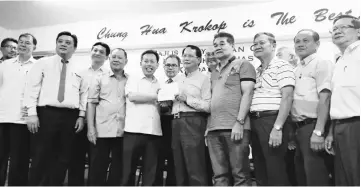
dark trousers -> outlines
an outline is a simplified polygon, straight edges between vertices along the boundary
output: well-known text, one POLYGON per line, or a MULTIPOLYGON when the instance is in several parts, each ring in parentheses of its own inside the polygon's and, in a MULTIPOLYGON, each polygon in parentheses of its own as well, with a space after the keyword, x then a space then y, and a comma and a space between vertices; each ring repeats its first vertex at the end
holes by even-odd
POLYGON ((327 166, 327 160, 328 154, 324 151, 317 152, 312 150, 310 147, 310 139, 313 133, 315 127, 316 121, 313 121, 301 127, 296 130, 296 147, 295 164, 297 180, 297 184, 301 186, 329 186, 331 183, 327 166))
POLYGON ((155 185, 158 186, 163 186, 163 171, 167 171, 167 175, 165 185, 168 186, 173 186, 177 183, 175 183, 175 178, 174 163, 173 154, 171 146, 172 136, 172 124, 171 124, 173 117, 173 115, 162 115, 161 118, 161 124, 163 136, 161 138, 160 149, 158 159, 159 157, 158 162, 156 178, 155 185), (165 161, 167 161, 167 165, 165 165, 165 161))
POLYGON ((289 124, 285 123, 282 130, 282 143, 279 147, 275 148, 269 146, 269 137, 274 124, 277 117, 277 115, 268 116, 259 118, 255 117, 251 117, 251 131, 252 129, 251 137, 252 155, 254 160, 254 164, 256 181, 257 185, 264 186, 270 185, 275 186, 279 186, 290 185, 286 171, 286 167, 285 156, 287 151, 288 143, 289 124))
MULTIPOLYGON (((8 186, 22 186, 27 185, 28 179, 29 163, 30 137, 30 133, 27 128, 27 125, 23 124, 5 123, 0 123, 0 163, 2 164, 0 167, 3 171, 1 172, 7 171, 8 161, 9 156, 10 158, 8 180, 8 186)), ((6 173, 2 173, 1 182, 5 183, 6 177, 6 173)))
POLYGON ((341 122, 335 122, 334 134, 335 146, 335 163, 334 167, 335 173, 335 182, 337 186, 360 186, 360 118, 352 120, 341 122))
POLYGON ((89 174, 89 186, 103 186, 107 185, 112 186, 119 186, 121 182, 122 158, 122 154, 123 138, 117 137, 119 138, 97 138, 96 145, 91 144, 91 155, 89 174), (108 166, 109 168, 109 176, 107 177, 108 166), (110 157, 110 153, 111 155, 111 160, 110 157), (110 163, 110 168, 109 166, 110 163))
POLYGON ((285 156, 286 166, 286 170, 288 175, 288 179, 290 183, 290 185, 295 186, 297 186, 296 172, 295 167, 295 156, 296 150, 290 150, 288 149, 285 156))
POLYGON ((215 186, 238 186, 251 185, 250 164, 249 157, 249 153, 250 131, 245 132, 242 140, 234 143, 231 139, 231 130, 217 130, 208 132, 207 139, 208 148, 210 155, 212 166, 214 172, 214 176, 215 186))
POLYGON ((123 160, 122 158, 123 167, 121 181, 121 186, 127 186, 134 185, 133 176, 135 173, 139 159, 142 155, 142 162, 143 160, 142 168, 143 172, 142 179, 142 185, 147 186, 151 186, 155 185, 156 172, 158 163, 159 145, 161 140, 160 136, 151 135, 125 132, 123 139, 123 160))
POLYGON ((63 185, 64 179, 70 162, 72 147, 75 136, 75 125, 79 114, 79 110, 75 109, 48 107, 38 107, 37 109, 40 125, 37 133, 33 135, 34 146, 32 162, 30 170, 29 185, 33 186, 42 185, 52 185, 56 186, 63 185))
POLYGON ((177 119, 173 119, 172 124, 172 146, 175 165, 176 185, 181 186, 204 186, 208 185, 206 159, 205 151, 206 153, 205 140, 204 135, 206 127, 206 117, 202 116, 191 116, 189 117, 182 117, 177 119))
POLYGON ((68 185, 71 186, 81 186, 85 185, 85 172, 86 154, 89 153, 89 146, 89 142, 87 136, 87 125, 85 124, 83 130, 75 135, 75 139, 73 143, 73 147, 72 152, 71 159, 68 171, 68 185))

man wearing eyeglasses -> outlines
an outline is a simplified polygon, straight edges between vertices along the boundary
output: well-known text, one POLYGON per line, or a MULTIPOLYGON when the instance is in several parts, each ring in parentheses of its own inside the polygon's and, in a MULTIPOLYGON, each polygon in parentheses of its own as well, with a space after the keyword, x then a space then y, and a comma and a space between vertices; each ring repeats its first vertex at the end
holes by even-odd
MULTIPOLYGON (((159 186, 163 186, 163 172, 164 168, 167 168, 167 176, 165 184, 167 186, 174 186, 175 184, 174 162, 171 145, 172 137, 172 128, 171 123, 173 118, 172 111, 173 101, 160 101, 161 121, 161 125, 163 134, 161 146, 159 154, 159 157, 157 169, 157 176, 156 180, 155 185, 159 186), (165 166, 165 160, 167 160, 167 166, 165 166)), ((178 75, 179 71, 181 62, 180 58, 176 55, 169 55, 164 61, 164 68, 165 74, 168 79, 166 80, 165 84, 169 84, 173 83, 174 84, 179 77, 183 75, 178 75)))
MULTIPOLYGON (((19 36, 19 46, 18 44, 19 55, 15 58, 9 59, 0 64, 0 158, 1 168, 6 168, 8 159, 10 155, 10 164, 8 179, 8 185, 13 186, 23 186, 27 185, 29 168, 30 136, 25 120, 25 111, 23 102, 24 98, 24 92, 28 78, 28 73, 36 62, 32 55, 33 51, 36 49, 37 41, 35 37, 27 32, 19 36)), ((6 178, 1 179, 2 184, 6 178)))
POLYGON ((335 182, 337 186, 360 186, 360 23, 359 19, 349 15, 341 15, 334 20, 331 31, 333 43, 338 47, 342 54, 336 63, 331 83, 331 92, 332 90, 330 113, 332 124, 328 135, 325 141, 325 147, 328 152, 335 155, 335 182))
POLYGON ((12 58, 13 58, 17 55, 17 51, 18 41, 13 38, 6 38, 1 42, 1 46, 0 50, 2 54, 2 58, 0 58, 0 63, 5 60, 12 58))
POLYGON ((188 45, 183 49, 182 54, 183 65, 185 69, 185 76, 177 80, 180 92, 177 96, 173 104, 172 113, 174 116, 172 123, 172 146, 175 165, 176 185, 185 186, 189 185, 194 186, 209 186, 207 178, 206 151, 204 134, 206 129, 207 117, 210 110, 211 91, 210 90, 210 80, 208 76, 199 71, 199 65, 202 59, 202 53, 199 47, 192 45, 188 45))

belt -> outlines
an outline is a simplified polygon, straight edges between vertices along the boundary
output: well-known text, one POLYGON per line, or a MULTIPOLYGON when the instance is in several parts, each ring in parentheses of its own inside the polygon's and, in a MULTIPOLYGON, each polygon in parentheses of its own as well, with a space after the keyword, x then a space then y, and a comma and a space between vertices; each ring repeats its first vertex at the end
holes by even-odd
POLYGON ((199 116, 206 117, 208 114, 204 112, 180 112, 173 114, 174 118, 175 119, 185 117, 190 117, 199 116))
POLYGON ((267 111, 260 111, 250 112, 249 115, 251 118, 259 118, 271 116, 278 115, 278 110, 269 110, 267 111))
POLYGON ((297 122, 295 122, 296 126, 297 130, 298 129, 308 124, 310 124, 316 122, 317 122, 317 118, 306 118, 305 120, 297 122))
POLYGON ((348 123, 353 122, 360 121, 360 116, 355 116, 350 118, 340 119, 333 120, 331 121, 335 124, 348 123))
POLYGON ((38 106, 38 108, 49 109, 54 109, 66 111, 79 111, 79 109, 77 108, 64 108, 58 107, 47 105, 43 106, 38 106))

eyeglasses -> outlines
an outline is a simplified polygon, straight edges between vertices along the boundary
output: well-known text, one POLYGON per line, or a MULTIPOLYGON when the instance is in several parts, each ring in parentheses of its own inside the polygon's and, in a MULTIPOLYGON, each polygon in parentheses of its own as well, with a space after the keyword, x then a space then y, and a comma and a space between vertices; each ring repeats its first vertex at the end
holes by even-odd
POLYGON ((176 64, 165 64, 164 66, 168 68, 173 67, 171 68, 175 68, 179 66, 176 64))
POLYGON ((18 48, 16 46, 6 45, 5 44, 5 48, 7 48, 11 50, 16 50, 18 48))
POLYGON ((329 30, 329 31, 331 34, 337 32, 335 31, 340 30, 342 32, 349 28, 356 28, 354 26, 350 25, 342 25, 340 26, 336 26, 329 30))

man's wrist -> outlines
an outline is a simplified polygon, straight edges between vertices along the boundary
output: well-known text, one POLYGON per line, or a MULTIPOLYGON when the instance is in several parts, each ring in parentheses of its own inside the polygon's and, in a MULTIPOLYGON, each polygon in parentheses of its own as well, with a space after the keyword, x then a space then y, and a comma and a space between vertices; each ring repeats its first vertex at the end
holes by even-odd
POLYGON ((320 130, 316 129, 313 130, 313 134, 315 134, 315 135, 320 137, 324 135, 323 134, 324 132, 320 130))
POLYGON ((237 118, 236 120, 239 124, 243 126, 245 124, 245 120, 242 118, 237 118))
POLYGON ((278 131, 281 131, 283 127, 283 125, 275 124, 274 124, 273 128, 278 131))

